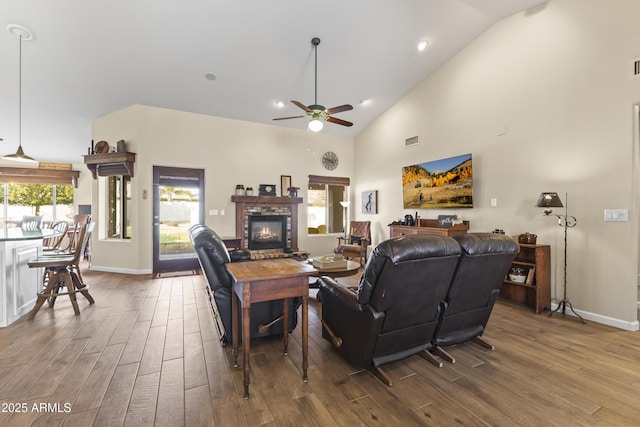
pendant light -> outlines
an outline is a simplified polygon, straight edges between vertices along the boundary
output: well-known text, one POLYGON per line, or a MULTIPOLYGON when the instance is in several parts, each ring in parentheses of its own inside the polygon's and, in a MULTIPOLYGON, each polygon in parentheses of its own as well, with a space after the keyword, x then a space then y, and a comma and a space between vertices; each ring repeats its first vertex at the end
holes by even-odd
POLYGON ((19 115, 19 133, 18 137, 19 145, 16 153, 3 156, 2 159, 22 162, 28 162, 32 163, 37 161, 35 159, 25 154, 21 145, 22 127, 22 40, 31 40, 33 37, 31 33, 27 28, 13 24, 7 26, 8 31, 19 39, 19 115))

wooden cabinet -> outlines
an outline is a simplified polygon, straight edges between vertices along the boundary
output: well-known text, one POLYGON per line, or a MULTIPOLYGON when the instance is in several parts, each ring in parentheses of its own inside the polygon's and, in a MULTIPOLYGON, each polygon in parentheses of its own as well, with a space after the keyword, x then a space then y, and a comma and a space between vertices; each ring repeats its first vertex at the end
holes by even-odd
POLYGON ((432 234, 448 236, 453 236, 459 234, 463 234, 467 232, 469 228, 469 221, 465 221, 461 224, 457 224, 449 228, 437 227, 437 220, 425 219, 419 219, 420 226, 410 226, 390 224, 390 236, 391 238, 404 235, 423 234, 432 234))
POLYGON ((511 267, 522 267, 527 273, 527 279, 524 283, 520 283, 509 280, 508 275, 505 280, 501 289, 500 296, 505 299, 532 307, 538 315, 545 309, 550 309, 550 245, 544 245, 524 244, 520 243, 520 251, 513 263, 511 267))

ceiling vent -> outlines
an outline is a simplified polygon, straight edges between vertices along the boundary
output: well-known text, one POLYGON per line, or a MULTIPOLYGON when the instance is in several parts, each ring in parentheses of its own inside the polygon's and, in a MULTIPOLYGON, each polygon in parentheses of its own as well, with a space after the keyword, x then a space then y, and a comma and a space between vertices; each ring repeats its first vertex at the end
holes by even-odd
POLYGON ((415 137, 412 137, 405 139, 405 145, 403 146, 408 147, 413 146, 419 144, 419 137, 417 136, 413 136, 415 137))
POLYGON ((640 77, 640 58, 636 58, 631 61, 631 78, 636 78, 640 77))

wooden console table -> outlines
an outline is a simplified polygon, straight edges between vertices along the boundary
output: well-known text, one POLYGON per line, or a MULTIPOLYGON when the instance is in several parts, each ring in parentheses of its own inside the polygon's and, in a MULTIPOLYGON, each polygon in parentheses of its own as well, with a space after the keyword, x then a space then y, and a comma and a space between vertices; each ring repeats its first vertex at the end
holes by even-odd
POLYGON ((467 233, 469 226, 469 221, 465 221, 461 224, 457 224, 449 228, 438 227, 437 223, 438 221, 434 219, 420 219, 419 222, 420 226, 410 226, 390 224, 390 238, 404 235, 423 234, 432 234, 450 236, 467 233))
POLYGON ((250 313, 251 303, 279 299, 283 299, 283 335, 284 355, 288 353, 288 298, 300 296, 302 300, 302 354, 303 381, 307 383, 308 355, 308 296, 309 290, 308 277, 317 272, 311 265, 286 258, 264 260, 227 264, 227 268, 235 280, 233 285, 232 312, 232 330, 234 367, 237 367, 238 349, 238 329, 239 303, 242 307, 243 369, 244 399, 249 399, 250 343, 250 313))

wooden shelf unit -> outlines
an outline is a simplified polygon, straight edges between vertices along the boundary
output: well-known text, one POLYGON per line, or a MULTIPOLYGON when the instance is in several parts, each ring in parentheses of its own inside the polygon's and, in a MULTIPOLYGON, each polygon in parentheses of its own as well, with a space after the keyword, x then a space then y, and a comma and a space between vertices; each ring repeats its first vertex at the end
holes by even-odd
POLYGON ((114 152, 110 153, 84 155, 84 162, 89 170, 90 170, 94 179, 97 179, 98 176, 129 176, 133 178, 134 174, 134 166, 136 155, 136 153, 126 152, 114 152))
POLYGON ((391 224, 389 225, 390 231, 390 238, 404 235, 423 234, 432 234, 450 236, 467 233, 469 226, 469 221, 465 221, 461 224, 457 224, 449 228, 438 227, 438 221, 434 219, 420 219, 419 222, 420 226, 411 226, 391 224))
POLYGON ((535 310, 536 314, 540 314, 545 308, 550 309, 551 298, 550 285, 550 245, 523 244, 519 243, 520 251, 511 266, 524 268, 528 273, 531 268, 535 269, 530 283, 520 283, 505 279, 500 294, 501 298, 531 307, 535 310))

